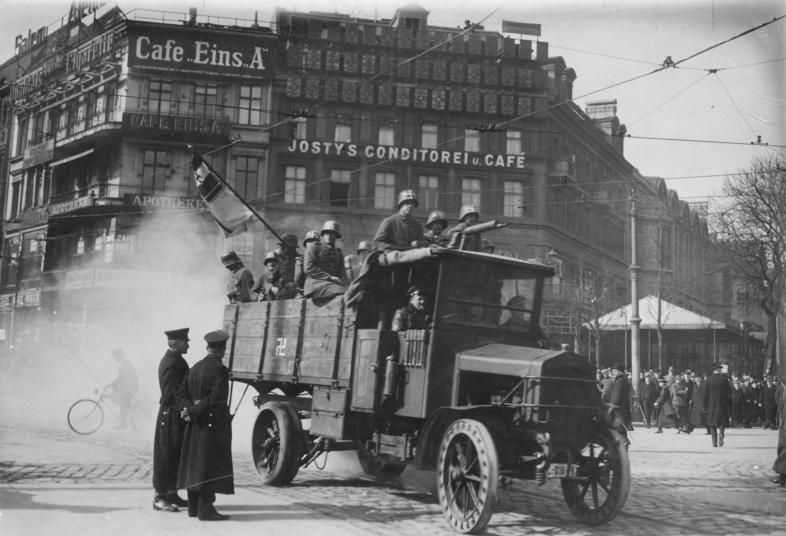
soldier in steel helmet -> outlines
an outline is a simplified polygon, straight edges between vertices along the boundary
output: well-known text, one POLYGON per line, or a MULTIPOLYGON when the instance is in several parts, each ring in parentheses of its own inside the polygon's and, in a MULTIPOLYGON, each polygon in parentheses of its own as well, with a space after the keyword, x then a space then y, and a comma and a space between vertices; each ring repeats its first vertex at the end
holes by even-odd
POLYGON ((252 301, 251 295, 254 284, 253 276, 248 268, 245 267, 236 252, 231 251, 222 256, 221 260, 223 264, 231 273, 227 286, 227 293, 230 303, 247 302, 252 301))
POLYGON ((448 236, 444 232, 447 226, 447 220, 444 212, 437 210, 430 212, 425 226, 428 230, 425 235, 425 238, 430 244, 440 246, 447 246, 448 242, 448 236))
POLYGON ((397 207, 398 212, 384 219, 381 223, 373 239, 373 244, 376 249, 385 250, 404 250, 427 245, 424 237, 422 225, 414 219, 412 213, 418 202, 413 190, 403 190, 399 195, 397 207))
MULTIPOLYGON (((304 265, 304 255, 296 257, 295 265, 294 280, 298 290, 298 293, 302 295, 306 277, 304 265)), ((320 242, 320 231, 312 230, 306 232, 304 236, 303 245, 304 249, 307 251, 310 245, 320 242)))
POLYGON ((371 252, 372 248, 370 241, 364 240, 359 243, 356 251, 356 255, 347 255, 345 258, 345 268, 347 277, 349 281, 352 281, 360 275, 361 269, 365 260, 371 252))
POLYGON ((304 288, 304 297, 324 302, 336 296, 342 295, 346 290, 348 283, 344 266, 344 257, 341 250, 335 244, 337 239, 341 238, 339 223, 329 220, 324 223, 320 233, 320 242, 310 245, 307 249, 304 256, 304 269, 306 276, 304 288))
POLYGON ((253 293, 257 296, 257 301, 266 301, 279 299, 281 290, 280 275, 278 271, 280 260, 279 256, 273 250, 266 254, 264 261, 264 272, 260 275, 256 284, 253 289, 253 293))
POLYGON ((461 207, 459 214, 459 223, 448 231, 448 236, 451 238, 448 247, 457 248, 474 251, 481 251, 482 249, 480 234, 464 235, 465 229, 477 223, 480 216, 479 209, 473 205, 465 205, 461 207))

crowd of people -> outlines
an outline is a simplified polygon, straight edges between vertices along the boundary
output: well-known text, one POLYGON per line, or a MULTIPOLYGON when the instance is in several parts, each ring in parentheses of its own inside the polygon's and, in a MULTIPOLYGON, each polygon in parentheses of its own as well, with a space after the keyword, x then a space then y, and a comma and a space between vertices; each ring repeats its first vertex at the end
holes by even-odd
POLYGON ((621 409, 627 427, 631 430, 632 411, 638 411, 646 428, 657 427, 655 433, 663 433, 664 428, 674 428, 677 434, 690 434, 699 429, 711 437, 713 447, 724 447, 726 428, 747 428, 760 427, 779 431, 777 457, 773 466, 776 476, 772 482, 786 487, 786 384, 778 377, 768 376, 758 379, 746 374, 728 374, 726 365, 715 363, 707 373, 686 370, 679 373, 671 366, 663 376, 657 370, 649 370, 640 374, 638 401, 632 400, 631 375, 625 373, 625 366, 618 364, 597 371, 598 387, 602 400, 621 409))
POLYGON ((494 253, 495 245, 469 228, 478 223, 480 213, 476 206, 468 205, 461 207, 456 225, 450 229, 444 212, 437 210, 430 213, 424 226, 412 215, 419 202, 413 190, 403 190, 398 197, 397 212, 382 221, 372 240, 363 240, 358 244, 355 254, 345 256, 335 242, 341 238, 340 224, 333 220, 327 220, 319 231, 313 230, 306 233, 302 242, 303 254, 296 234, 283 234, 276 250, 268 252, 264 259, 264 270, 256 279, 237 254, 231 251, 222 256, 221 261, 231 274, 227 286, 227 295, 231 303, 285 299, 300 297, 327 300, 344 292, 351 281, 357 278, 366 259, 374 250, 401 251, 419 247, 447 247, 494 253))

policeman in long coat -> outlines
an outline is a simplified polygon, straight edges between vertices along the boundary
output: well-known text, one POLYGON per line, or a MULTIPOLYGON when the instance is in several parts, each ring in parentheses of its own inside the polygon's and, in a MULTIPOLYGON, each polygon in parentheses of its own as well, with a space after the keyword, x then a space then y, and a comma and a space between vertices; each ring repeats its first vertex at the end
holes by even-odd
POLYGON ((716 363, 713 367, 713 373, 708 379, 706 383, 706 388, 704 396, 704 403, 707 413, 707 424, 710 428, 713 447, 724 446, 724 441, 725 429, 728 425, 729 417, 729 410, 731 403, 731 393, 732 389, 728 377, 722 373, 722 366, 716 363))
POLYGON ((186 383, 187 391, 183 397, 185 403, 182 412, 187 422, 178 475, 178 488, 186 488, 188 492, 188 515, 204 521, 217 521, 229 518, 217 512, 213 505, 216 493, 234 494, 234 484, 231 448, 232 430, 228 404, 229 388, 229 370, 221 361, 226 351, 227 332, 218 330, 206 334, 207 355, 192 367, 188 374, 186 383))
POLYGON ((178 511, 178 507, 186 507, 186 501, 177 495, 177 478, 185 427, 185 423, 180 415, 177 397, 188 373, 189 367, 183 356, 189 349, 189 328, 165 331, 168 341, 168 348, 160 362, 158 370, 158 377, 161 394, 154 438, 153 467, 153 485, 155 492, 153 506, 155 510, 166 511, 178 511))

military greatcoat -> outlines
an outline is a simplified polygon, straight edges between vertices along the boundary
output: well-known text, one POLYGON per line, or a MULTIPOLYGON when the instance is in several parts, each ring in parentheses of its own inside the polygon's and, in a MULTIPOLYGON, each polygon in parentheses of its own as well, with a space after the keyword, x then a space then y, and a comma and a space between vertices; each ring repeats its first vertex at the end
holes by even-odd
POLYGON ((183 448, 178 475, 178 488, 185 488, 192 492, 206 491, 215 493, 234 494, 234 485, 231 449, 232 430, 228 404, 229 386, 229 371, 217 357, 207 356, 192 367, 188 374, 187 383, 191 420, 186 426, 183 448))
POLYGON ((154 438, 153 467, 153 486, 157 493, 164 494, 175 492, 177 488, 177 477, 185 427, 185 423, 180 417, 177 397, 189 370, 188 364, 181 354, 168 349, 159 363, 158 375, 161 394, 154 438))

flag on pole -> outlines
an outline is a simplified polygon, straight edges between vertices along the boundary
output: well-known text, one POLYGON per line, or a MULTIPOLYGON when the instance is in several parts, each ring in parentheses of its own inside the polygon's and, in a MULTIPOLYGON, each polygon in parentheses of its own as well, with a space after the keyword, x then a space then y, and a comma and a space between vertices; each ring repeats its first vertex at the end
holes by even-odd
POLYGON ((226 186, 223 180, 199 154, 193 152, 192 164, 194 171, 194 177, 197 189, 201 197, 207 205, 216 223, 227 237, 243 232, 247 229, 246 222, 254 216, 252 212, 235 193, 226 186))

